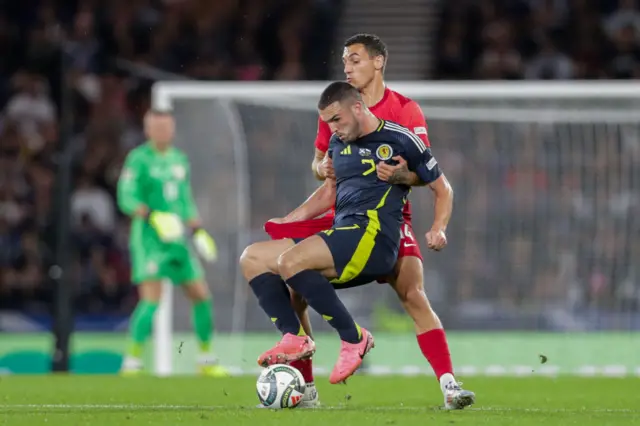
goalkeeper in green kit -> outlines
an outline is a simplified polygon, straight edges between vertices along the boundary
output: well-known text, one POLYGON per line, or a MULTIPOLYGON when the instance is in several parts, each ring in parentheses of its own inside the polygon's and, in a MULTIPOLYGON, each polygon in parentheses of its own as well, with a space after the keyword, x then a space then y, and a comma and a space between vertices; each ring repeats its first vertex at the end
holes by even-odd
POLYGON ((199 373, 207 375, 220 376, 227 374, 211 354, 211 338, 213 326, 213 309, 210 292, 204 279, 204 272, 192 246, 205 261, 212 262, 217 259, 217 248, 211 236, 201 227, 190 184, 190 168, 187 156, 172 145, 175 129, 174 119, 170 113, 149 111, 144 117, 144 129, 148 141, 130 152, 127 157, 118 183, 117 198, 120 209, 132 219, 130 235, 130 251, 133 282, 138 285, 139 301, 130 321, 130 333, 131 343, 122 365, 122 373, 126 375, 141 373, 143 366, 141 358, 144 344, 151 334, 154 315, 160 302, 163 280, 169 280, 175 285, 181 286, 193 305, 193 322, 201 353, 198 362, 199 373))

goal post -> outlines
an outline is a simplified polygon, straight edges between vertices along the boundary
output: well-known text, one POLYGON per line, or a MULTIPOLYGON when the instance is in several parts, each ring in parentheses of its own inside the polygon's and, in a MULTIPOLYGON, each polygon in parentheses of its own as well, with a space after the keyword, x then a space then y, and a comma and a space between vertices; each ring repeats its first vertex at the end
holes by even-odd
MULTIPOLYGON (((388 87, 419 102, 426 117, 433 149, 456 192, 456 203, 449 233, 450 246, 442 254, 425 253, 425 283, 427 291, 448 329, 460 331, 506 332, 521 329, 534 332, 616 331, 624 343, 628 332, 639 329, 640 290, 637 283, 640 272, 633 259, 640 259, 640 215, 640 83, 616 81, 572 82, 415 82, 389 82, 388 87)), ((228 336, 223 361, 240 374, 248 371, 238 360, 255 357, 253 344, 272 327, 258 308, 238 268, 238 257, 249 243, 266 238, 260 227, 267 218, 281 216, 301 202, 317 185, 309 170, 316 131, 318 97, 329 82, 159 82, 152 87, 152 108, 175 111, 177 122, 177 146, 185 150, 192 162, 194 192, 206 227, 212 231, 220 246, 220 262, 206 268, 222 333, 228 336)), ((173 334, 177 323, 183 332, 189 320, 187 311, 173 295, 174 287, 167 282, 154 327, 155 373, 163 376, 177 372, 173 334)), ((384 286, 372 286, 343 293, 345 303, 360 323, 389 329, 399 304, 384 286)), ((547 365, 547 372, 640 370, 629 348, 616 356, 604 354, 602 361, 580 355, 591 342, 572 349, 567 342, 554 341, 556 350, 575 354, 579 361, 547 365)), ((525 360, 488 347, 492 355, 477 361, 462 356, 462 371, 495 374, 531 371, 525 360)), ((412 193, 415 232, 418 236, 428 229, 432 216, 432 198, 417 190, 412 193)), ((395 369, 382 350, 372 356, 375 367, 395 369)), ((473 353, 471 337, 452 343, 457 352, 473 353)), ((322 321, 316 321, 318 330, 329 330, 322 321)))

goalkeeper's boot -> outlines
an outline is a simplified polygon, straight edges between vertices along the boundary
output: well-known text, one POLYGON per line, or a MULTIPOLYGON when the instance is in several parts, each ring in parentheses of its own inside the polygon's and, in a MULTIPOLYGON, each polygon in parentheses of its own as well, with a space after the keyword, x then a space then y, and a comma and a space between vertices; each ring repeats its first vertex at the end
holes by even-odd
POLYGON ((121 365, 120 375, 128 377, 141 375, 143 372, 143 363, 141 359, 135 357, 129 356, 125 356, 123 360, 122 367, 121 365))
POLYGON ((452 381, 443 387, 445 409, 450 410, 460 410, 475 403, 475 394, 470 391, 462 389, 461 382, 452 381))
POLYGON ((203 376, 214 377, 226 377, 230 375, 228 370, 220 364, 216 358, 211 356, 207 354, 204 354, 199 357, 198 362, 198 370, 199 374, 203 376))
POLYGON ((316 352, 315 344, 309 336, 297 336, 288 332, 282 338, 273 348, 263 353, 258 359, 258 365, 265 367, 275 364, 285 364, 297 360, 311 357, 316 352))
POLYGON ((354 344, 343 341, 341 343, 341 348, 338 360, 330 376, 330 383, 335 384, 345 382, 347 378, 354 374, 361 365, 364 357, 374 346, 374 340, 372 334, 367 330, 361 327, 362 338, 360 342, 354 344))

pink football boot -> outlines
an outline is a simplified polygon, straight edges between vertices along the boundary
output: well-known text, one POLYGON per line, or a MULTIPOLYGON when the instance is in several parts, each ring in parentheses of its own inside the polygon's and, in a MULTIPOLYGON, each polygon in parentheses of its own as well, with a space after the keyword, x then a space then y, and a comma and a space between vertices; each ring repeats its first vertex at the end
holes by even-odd
POLYGON ((263 353, 258 359, 258 364, 263 367, 275 364, 285 364, 297 360, 311 357, 316 350, 314 341, 308 336, 297 336, 288 332, 282 338, 273 348, 263 353))
POLYGON ((360 366, 364 357, 374 346, 374 340, 372 334, 365 329, 361 327, 362 338, 360 342, 354 344, 343 341, 341 343, 341 348, 338 360, 330 376, 330 383, 335 384, 342 382, 355 373, 355 372, 360 366))

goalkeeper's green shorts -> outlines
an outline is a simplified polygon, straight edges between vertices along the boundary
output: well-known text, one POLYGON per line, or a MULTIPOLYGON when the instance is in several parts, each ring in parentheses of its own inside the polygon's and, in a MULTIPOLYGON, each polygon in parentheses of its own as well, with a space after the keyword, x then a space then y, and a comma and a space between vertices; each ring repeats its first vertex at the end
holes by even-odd
POLYGON ((203 279, 204 273, 202 266, 197 256, 187 244, 166 244, 159 242, 152 242, 147 239, 144 244, 140 240, 131 242, 130 248, 131 268, 131 276, 133 283, 138 284, 150 281, 169 280, 175 285, 182 285, 203 279))

